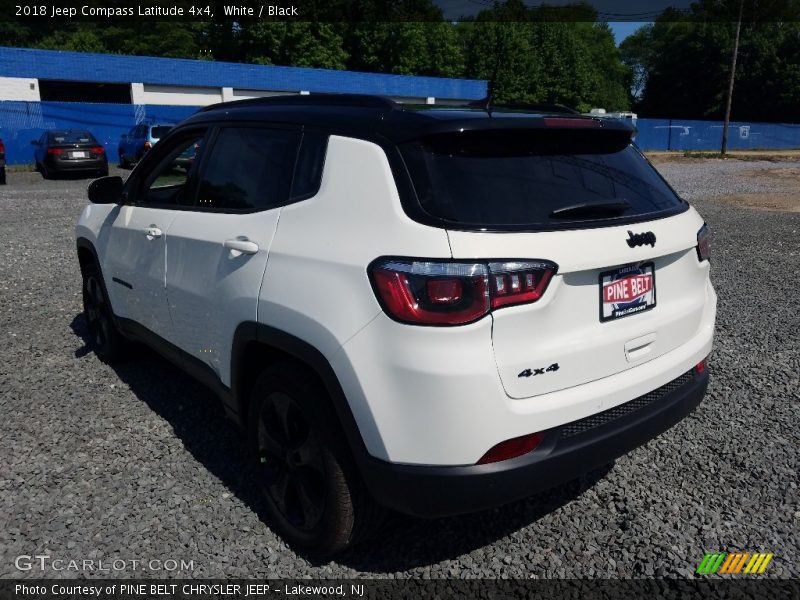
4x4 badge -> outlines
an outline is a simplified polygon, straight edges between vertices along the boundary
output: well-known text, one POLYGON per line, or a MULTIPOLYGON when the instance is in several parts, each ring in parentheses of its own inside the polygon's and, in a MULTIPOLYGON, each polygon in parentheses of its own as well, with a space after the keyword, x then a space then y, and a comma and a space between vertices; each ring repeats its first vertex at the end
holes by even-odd
POLYGON ((656 238, 655 234, 649 231, 644 233, 635 234, 629 230, 628 233, 630 237, 626 240, 628 245, 632 248, 643 245, 648 245, 655 246, 656 238))

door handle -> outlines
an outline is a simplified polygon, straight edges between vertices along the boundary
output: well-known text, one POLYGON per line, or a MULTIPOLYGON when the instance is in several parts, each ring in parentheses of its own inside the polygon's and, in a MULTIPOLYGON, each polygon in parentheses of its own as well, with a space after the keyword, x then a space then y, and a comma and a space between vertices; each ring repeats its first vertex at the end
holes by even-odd
POLYGON ((258 253, 259 248, 258 244, 249 240, 246 237, 242 236, 237 238, 225 240, 223 244, 225 248, 240 254, 246 254, 250 255, 258 253))
POLYGON ((163 234, 161 229, 154 225, 152 225, 144 229, 144 232, 149 241, 150 240, 160 238, 163 234))

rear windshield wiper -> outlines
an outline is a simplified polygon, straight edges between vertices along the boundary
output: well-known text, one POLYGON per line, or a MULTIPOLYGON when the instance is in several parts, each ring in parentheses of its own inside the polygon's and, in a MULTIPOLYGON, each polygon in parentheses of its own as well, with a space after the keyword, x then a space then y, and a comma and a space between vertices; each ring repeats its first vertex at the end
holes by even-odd
POLYGON ((557 209, 551 212, 549 217, 553 219, 586 218, 613 218, 619 216, 631 207, 630 203, 624 200, 618 200, 616 201, 601 203, 581 203, 557 209))

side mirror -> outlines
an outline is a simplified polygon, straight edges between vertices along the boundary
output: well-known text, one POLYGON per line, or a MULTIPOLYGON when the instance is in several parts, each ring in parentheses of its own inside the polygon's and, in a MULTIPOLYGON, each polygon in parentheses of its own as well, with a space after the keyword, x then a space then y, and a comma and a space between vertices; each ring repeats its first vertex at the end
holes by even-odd
POLYGON ((127 134, 122 134, 121 137, 122 140, 127 139, 127 134))
POLYGON ((93 181, 88 185, 87 193, 89 201, 96 204, 109 204, 118 203, 121 197, 123 189, 123 179, 118 176, 106 176, 93 181))

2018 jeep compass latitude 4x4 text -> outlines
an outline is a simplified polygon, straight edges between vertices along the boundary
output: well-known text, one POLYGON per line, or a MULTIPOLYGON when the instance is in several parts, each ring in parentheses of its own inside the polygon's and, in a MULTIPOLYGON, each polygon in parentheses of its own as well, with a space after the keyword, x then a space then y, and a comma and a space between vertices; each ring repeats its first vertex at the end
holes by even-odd
POLYGON ((230 416, 243 430, 274 525, 292 545, 322 553, 337 551, 366 536, 377 524, 383 507, 427 517, 474 511, 520 499, 611 461, 676 424, 702 400, 709 379, 704 362, 711 349, 717 300, 709 278, 709 233, 700 215, 673 191, 631 143, 632 129, 620 122, 588 118, 556 108, 521 110, 409 107, 375 96, 311 96, 260 99, 211 106, 176 126, 139 163, 126 181, 111 176, 94 181, 76 230, 86 316, 99 358, 120 361, 130 340, 143 341, 217 392, 230 416), (189 168, 178 160, 188 147, 198 151, 189 168))

